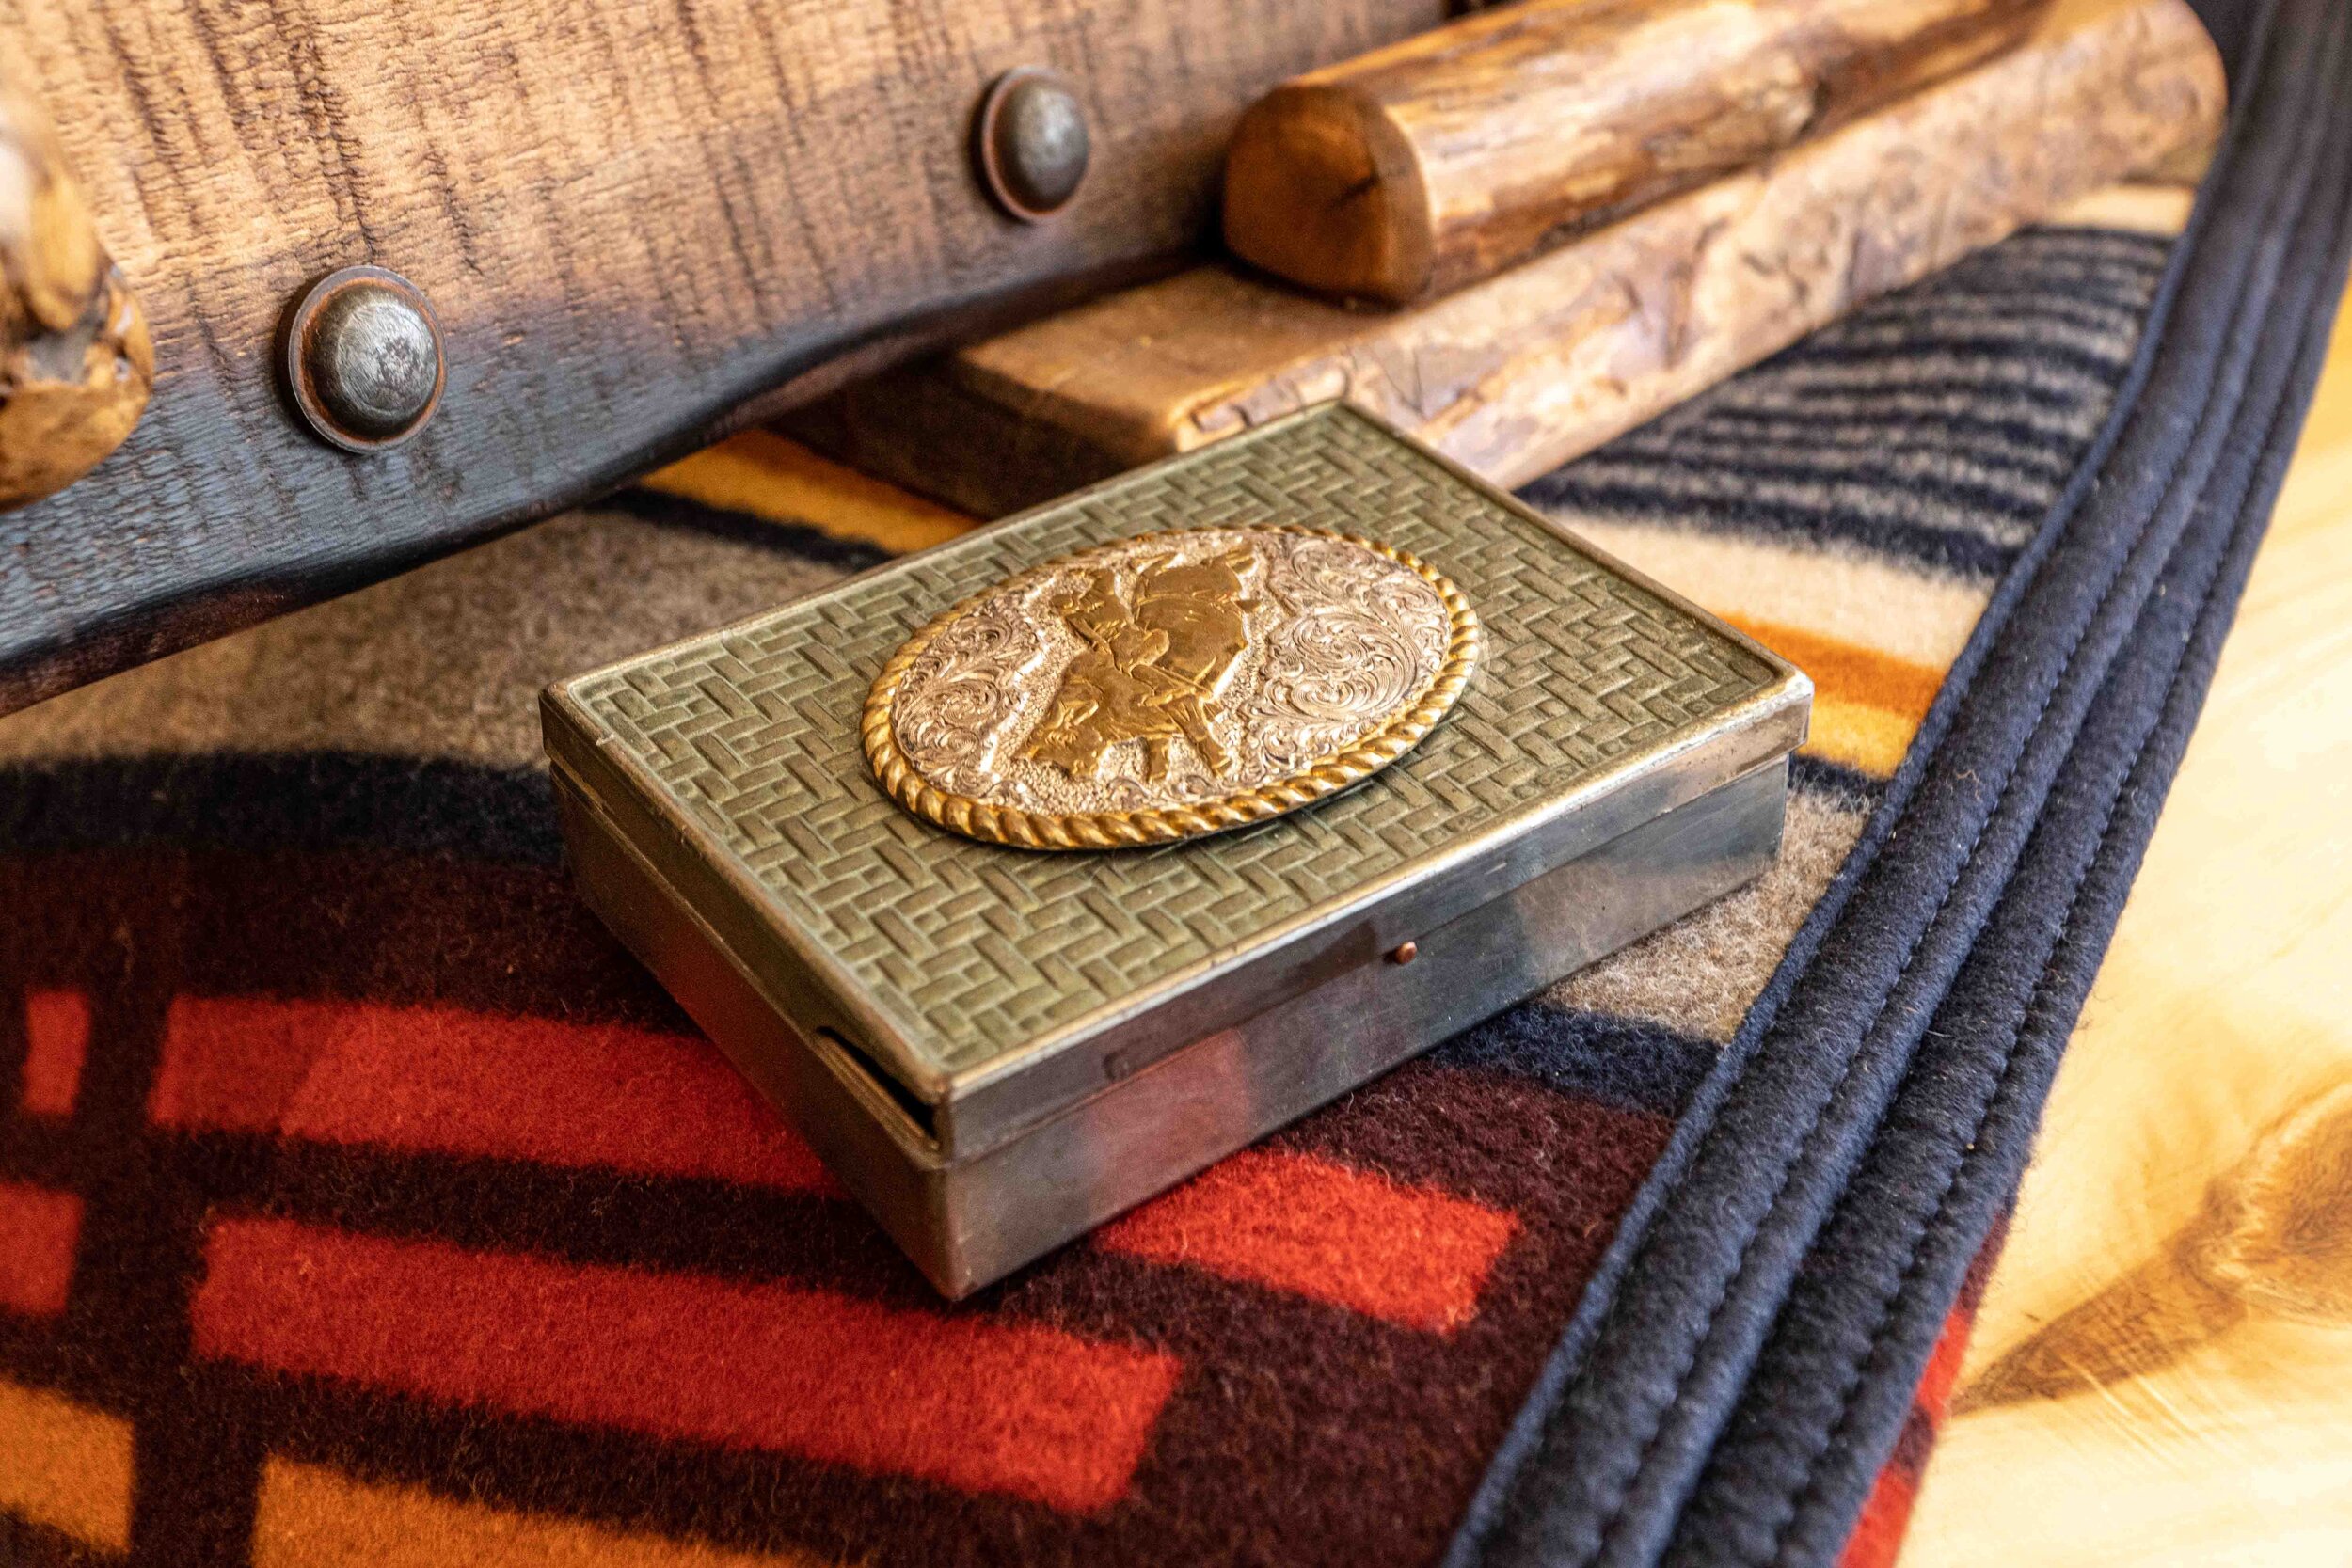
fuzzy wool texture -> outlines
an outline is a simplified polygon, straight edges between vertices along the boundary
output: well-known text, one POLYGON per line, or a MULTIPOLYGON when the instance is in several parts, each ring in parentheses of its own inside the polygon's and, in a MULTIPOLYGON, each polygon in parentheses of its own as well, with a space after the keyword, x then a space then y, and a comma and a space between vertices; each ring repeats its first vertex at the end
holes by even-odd
POLYGON ((665 524, 609 511, 574 514, 44 703, 0 724, 0 761, 238 752, 272 753, 340 752, 538 769, 542 754, 535 692, 555 680, 747 616, 834 579, 847 551, 810 556, 778 546, 796 537, 771 525, 703 517, 665 524))
POLYGON ((880 556, 762 511, 758 442, 728 454, 724 512, 689 486, 633 493, 0 721, 0 1276, 1 1455, 0 1558, 10 1561, 519 1562, 573 1568, 994 1562, 1413 1565, 1438 1557, 1692 1094, 1851 847, 2033 499, 2096 425, 2164 250, 2160 242, 2063 231, 2026 236, 1870 311, 1530 490, 1534 499, 1818 669, 1817 736, 1796 768, 1784 855, 1764 879, 1371 1084, 969 1302, 946 1307, 580 902, 563 867, 533 705, 543 683, 762 609, 880 556), (2070 323, 2056 369, 1964 346, 1993 300, 2070 323), (119 1457, 98 1489, 41 1501, 8 1475, 56 1476, 73 1444, 119 1457), (1934 418, 1855 392, 1873 371, 1940 386, 1934 418))
POLYGON ((1804 768, 1789 798, 1780 856, 1759 879, 1575 974, 1546 991, 1544 1001, 1561 1009, 1642 1020, 1716 1043, 1728 1038, 1769 979, 1788 943, 1845 861, 1867 816, 1872 795, 1867 782, 1819 767, 1804 768))

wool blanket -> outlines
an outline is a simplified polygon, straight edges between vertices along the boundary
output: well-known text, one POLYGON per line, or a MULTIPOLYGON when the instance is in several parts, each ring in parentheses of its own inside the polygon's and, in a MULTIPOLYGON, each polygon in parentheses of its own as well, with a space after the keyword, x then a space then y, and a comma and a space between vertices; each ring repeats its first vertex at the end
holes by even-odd
POLYGON ((544 681, 730 619, 963 525, 749 436, 590 510, 36 708, 0 732, 0 1557, 15 1562, 638 1563, 1889 1561, 2040 1101, 2188 726, 2300 407, 2345 259, 2345 99, 2352 18, 2290 0, 2239 46, 2245 113, 2183 241, 2076 227, 2031 231, 1877 306, 1529 490, 1529 499, 1787 653, 1820 690, 1779 864, 1763 879, 1318 1113, 963 1305, 945 1307, 580 905, 564 879, 531 701, 544 681))

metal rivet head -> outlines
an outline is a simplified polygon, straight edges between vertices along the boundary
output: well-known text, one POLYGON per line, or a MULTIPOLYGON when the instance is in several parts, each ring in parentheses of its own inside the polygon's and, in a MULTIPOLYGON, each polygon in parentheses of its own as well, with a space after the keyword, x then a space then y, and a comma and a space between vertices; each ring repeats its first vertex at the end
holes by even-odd
POLYGON ((1412 963, 1418 958, 1418 946, 1414 941, 1406 941, 1389 952, 1386 957, 1391 963, 1401 966, 1412 963))
POLYGON ((369 265, 339 270, 317 282, 298 302, 289 324, 285 369, 296 408, 316 435, 345 451, 371 453, 410 439, 432 419, 447 376, 442 337, 437 319, 421 291, 397 274, 369 265))
POLYGON ((1083 106, 1072 87, 1061 76, 1041 68, 1023 67, 1000 76, 983 97, 976 124, 976 153, 983 183, 1003 211, 1023 221, 1038 223, 1070 202, 1085 176, 1090 154, 1090 136, 1083 106))

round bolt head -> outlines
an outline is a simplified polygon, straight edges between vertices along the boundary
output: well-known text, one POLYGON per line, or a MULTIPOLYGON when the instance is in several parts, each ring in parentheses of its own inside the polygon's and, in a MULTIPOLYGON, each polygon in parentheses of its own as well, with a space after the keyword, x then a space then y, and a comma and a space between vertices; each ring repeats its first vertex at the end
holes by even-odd
POLYGON ((286 372, 297 409, 317 436, 344 450, 361 453, 388 449, 414 436, 434 415, 445 380, 443 343, 437 319, 421 292, 399 275, 376 267, 352 267, 328 275, 310 289, 298 303, 289 327, 286 372))
POLYGON ((976 147, 982 182, 1003 211, 1024 222, 1039 222, 1064 207, 1075 194, 1087 171, 1091 148, 1084 107, 1072 87, 1059 75, 1041 68, 1024 67, 1000 76, 983 98, 976 127, 976 147))

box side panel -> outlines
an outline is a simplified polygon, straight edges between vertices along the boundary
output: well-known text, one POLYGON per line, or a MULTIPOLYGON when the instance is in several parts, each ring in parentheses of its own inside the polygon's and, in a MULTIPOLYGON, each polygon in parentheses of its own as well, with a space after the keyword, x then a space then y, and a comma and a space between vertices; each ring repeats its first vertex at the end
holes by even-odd
POLYGON ((825 1164, 943 1294, 961 1297, 977 1282, 960 1274, 947 1247, 939 1159, 917 1124, 881 1083, 779 1014, 721 939, 574 784, 558 774, 557 807, 577 880, 586 900, 737 1067, 811 1144, 825 1164))
POLYGON ((1237 1026, 1202 1038, 992 1153, 950 1165, 943 1175, 946 1245, 961 1273, 986 1284, 1464 1029, 1763 873, 1776 855, 1785 814, 1786 762, 1775 762, 1417 938, 1413 962, 1363 964, 1237 1026))
POLYGON ((1807 711, 1802 701, 1756 710, 1582 799, 1567 800, 1515 834, 1470 846, 1434 871, 1385 879, 1367 888, 1357 905, 1221 963, 1189 985, 1165 986, 1120 1013, 1094 1022, 1088 1036, 1007 1057, 955 1081, 942 1107, 942 1135, 960 1157, 982 1152, 1136 1068, 1374 959, 1398 943, 1509 894, 1512 890, 1763 767, 1782 760, 1802 736, 1807 711))
POLYGON ((679 895, 567 781, 559 784, 565 832, 590 900, 755 1084, 806 1134, 827 1164, 945 1294, 965 1295, 1484 1017, 1759 875, 1776 853, 1785 808, 1787 763, 1777 759, 1469 912, 1412 935, 1419 952, 1408 965, 1368 958, 1284 1003, 1176 1051, 980 1157, 950 1161, 927 1143, 890 1096, 850 1060, 781 1020, 752 977, 679 895))

